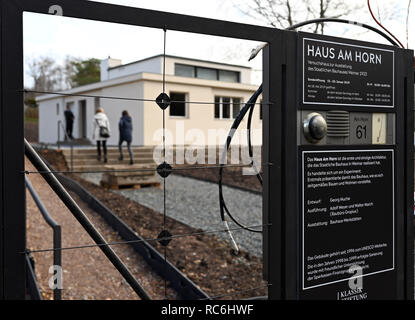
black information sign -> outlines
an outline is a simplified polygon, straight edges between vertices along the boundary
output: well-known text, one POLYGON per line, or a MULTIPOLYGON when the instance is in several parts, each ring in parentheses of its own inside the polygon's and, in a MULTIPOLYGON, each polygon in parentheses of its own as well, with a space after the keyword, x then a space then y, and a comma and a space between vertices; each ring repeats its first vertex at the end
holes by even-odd
POLYGON ((302 177, 301 254, 302 298, 337 299, 359 299, 394 298, 394 283, 393 279, 395 266, 394 253, 394 150, 350 150, 302 151, 302 177), (362 288, 357 290, 350 283, 352 277, 361 274, 362 288))
POLYGON ((394 51, 385 49, 361 46, 345 43, 313 39, 309 38, 303 38, 303 62, 303 105, 312 104, 375 107, 394 107, 394 51))

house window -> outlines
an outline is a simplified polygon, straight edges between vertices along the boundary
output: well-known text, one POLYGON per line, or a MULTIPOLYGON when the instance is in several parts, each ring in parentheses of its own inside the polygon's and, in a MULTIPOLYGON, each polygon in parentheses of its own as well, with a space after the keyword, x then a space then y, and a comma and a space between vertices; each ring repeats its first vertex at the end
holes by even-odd
POLYGON ((175 64, 175 75, 178 76, 196 78, 208 80, 215 80, 229 82, 240 82, 240 72, 236 71, 222 70, 213 68, 209 68, 196 66, 180 64, 175 64))
POLYGON ((241 99, 239 98, 227 97, 215 97, 215 104, 214 117, 217 119, 235 119, 238 114, 241 108, 241 99))
POLYGON ((222 118, 227 119, 229 119, 231 114, 231 98, 229 97, 222 97, 222 118))
POLYGON ((170 116, 177 117, 186 117, 186 94, 184 93, 170 92, 170 96, 172 103, 170 104, 169 111, 170 116))
POLYGON ((190 77, 194 78, 195 76, 195 68, 194 66, 178 64, 175 64, 175 75, 177 76, 190 77))
POLYGON ((60 107, 59 103, 57 104, 56 105, 56 114, 59 115, 60 111, 60 107))
POLYGON ((212 80, 218 80, 218 73, 216 69, 205 68, 197 67, 196 70, 196 77, 201 79, 212 80))
POLYGON ((239 77, 239 72, 223 70, 219 70, 219 81, 232 82, 240 82, 239 77))
POLYGON ((241 99, 237 98, 233 98, 232 100, 234 101, 232 101, 233 107, 232 105, 233 118, 236 118, 239 112, 240 112, 241 106, 241 99))

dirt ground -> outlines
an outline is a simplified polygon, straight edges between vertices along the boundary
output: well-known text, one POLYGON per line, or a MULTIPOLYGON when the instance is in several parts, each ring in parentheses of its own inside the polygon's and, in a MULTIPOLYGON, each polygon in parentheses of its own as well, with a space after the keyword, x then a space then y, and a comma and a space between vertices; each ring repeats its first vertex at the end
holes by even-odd
MULTIPOLYGON (((167 258, 208 294, 213 297, 225 295, 223 299, 240 299, 257 296, 263 296, 267 294, 266 288, 251 290, 252 288, 265 287, 266 282, 262 280, 262 260, 243 251, 237 258, 230 253, 231 246, 227 243, 210 234, 193 235, 173 239, 167 249, 167 258), (250 290, 243 293, 236 292, 250 290)), ((75 175, 71 175, 73 179, 79 182, 90 192, 141 236, 146 239, 155 239, 163 228, 163 218, 161 214, 112 192, 106 190, 82 179, 75 175)), ((172 235, 186 235, 201 232, 201 230, 197 230, 167 217, 166 227, 172 235)), ((67 170, 65 161, 62 155, 54 151, 44 150, 41 154, 58 170, 67 170)), ((160 252, 165 251, 157 241, 149 241, 160 252)), ((249 177, 255 179, 257 177, 249 177)))
MULTIPOLYGON (((62 300, 106 300, 110 299, 125 300, 139 299, 136 294, 109 261, 98 247, 62 251, 63 283, 62 300)), ((62 247, 69 247, 83 245, 93 245, 94 243, 90 237, 39 174, 31 174, 29 179, 52 217, 62 226, 62 247)), ((145 288, 153 299, 164 299, 164 280, 155 274, 144 260, 128 245, 112 246, 112 248, 145 288)), ((47 225, 28 191, 27 192, 27 243, 30 250, 49 249, 53 247, 53 236, 52 229, 47 225)), ((49 287, 49 280, 51 276, 49 269, 53 263, 53 252, 35 252, 31 254, 35 261, 35 269, 38 282, 44 299, 48 300, 53 298, 53 292, 49 287)), ((119 242, 123 239, 96 213, 92 210, 75 194, 70 192, 72 196, 98 230, 108 242, 119 242)), ((168 293, 169 299, 177 298, 177 294, 169 288, 168 293)), ((26 168, 34 170, 30 163, 26 159, 26 168)))

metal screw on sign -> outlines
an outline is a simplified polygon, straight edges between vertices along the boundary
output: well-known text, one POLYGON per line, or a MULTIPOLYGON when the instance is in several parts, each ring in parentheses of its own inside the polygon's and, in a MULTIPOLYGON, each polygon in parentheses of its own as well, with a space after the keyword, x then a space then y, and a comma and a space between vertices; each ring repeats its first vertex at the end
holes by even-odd
POLYGON ((169 96, 165 93, 161 93, 156 99, 156 102, 161 109, 164 110, 168 108, 171 102, 171 100, 169 96))

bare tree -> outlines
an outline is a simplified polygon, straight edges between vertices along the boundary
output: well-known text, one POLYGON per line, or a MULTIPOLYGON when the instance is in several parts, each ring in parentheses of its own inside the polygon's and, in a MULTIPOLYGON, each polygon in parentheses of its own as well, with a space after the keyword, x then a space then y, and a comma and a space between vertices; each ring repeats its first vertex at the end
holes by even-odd
MULTIPOLYGON (((333 17, 331 18, 339 18, 349 14, 361 7, 361 5, 355 5, 350 3, 350 1, 340 0, 255 0, 248 0, 245 6, 238 8, 244 13, 257 19, 262 19, 268 24, 274 27, 284 29, 301 21, 309 19, 333 17)), ((316 23, 310 31, 317 33, 324 33, 325 23, 316 23)))
POLYGON ((32 79, 34 84, 32 89, 36 91, 53 91, 70 89, 78 86, 101 81, 100 80, 100 67, 99 69, 100 60, 92 58, 84 60, 76 57, 67 56, 62 64, 57 64, 53 58, 49 57, 42 57, 31 60, 28 64, 28 74, 32 79))
POLYGON ((34 84, 33 89, 37 91, 51 91, 61 89, 62 79, 63 79, 62 70, 60 66, 55 63, 55 60, 49 57, 42 57, 35 60, 30 61, 28 65, 28 74, 32 77, 34 84))

